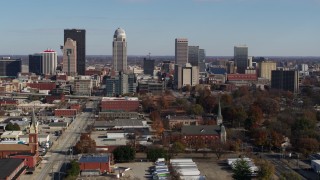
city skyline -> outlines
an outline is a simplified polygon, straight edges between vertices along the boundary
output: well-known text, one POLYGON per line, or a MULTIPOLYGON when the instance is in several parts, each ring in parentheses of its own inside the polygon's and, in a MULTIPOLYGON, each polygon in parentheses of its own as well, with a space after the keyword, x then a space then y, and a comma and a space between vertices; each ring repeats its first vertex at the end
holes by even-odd
POLYGON ((320 42, 320 24, 317 19, 320 15, 320 0, 314 0, 272 0, 268 1, 258 0, 182 0, 173 1, 165 0, 116 0, 104 1, 98 0, 93 3, 89 1, 79 1, 71 0, 66 2, 61 0, 44 2, 39 0, 21 1, 14 0, 0 3, 2 10, 0 14, 4 18, 0 19, 0 23, 3 25, 0 31, 2 43, 0 47, 0 54, 27 55, 49 48, 55 50, 60 56, 59 46, 63 44, 63 29, 86 29, 86 55, 112 55, 112 36, 116 28, 120 27, 126 30, 128 38, 128 55, 147 55, 150 51, 151 55, 174 55, 174 38, 188 38, 190 46, 199 46, 206 50, 207 56, 233 56, 233 46, 245 44, 249 47, 249 56, 320 56, 319 46, 320 42))

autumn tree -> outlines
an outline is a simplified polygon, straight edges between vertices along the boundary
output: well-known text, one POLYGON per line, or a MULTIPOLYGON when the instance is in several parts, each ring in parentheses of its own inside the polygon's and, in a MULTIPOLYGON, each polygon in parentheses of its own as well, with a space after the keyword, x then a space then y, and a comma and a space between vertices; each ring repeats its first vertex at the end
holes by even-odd
POLYGON ((227 147, 225 143, 223 143, 219 140, 214 141, 212 142, 210 147, 213 152, 216 156, 218 160, 226 153, 226 147, 227 147))
POLYGON ((184 143, 177 141, 173 143, 171 147, 171 153, 177 155, 178 153, 182 153, 184 152, 186 147, 184 143))
POLYGON ((5 129, 8 131, 19 131, 20 130, 20 126, 16 123, 12 124, 10 121, 6 126, 5 129))
POLYGON ((262 121, 263 117, 263 113, 260 107, 256 105, 251 105, 248 112, 248 117, 253 120, 254 123, 256 124, 260 124, 262 121))
POLYGON ((297 146, 299 151, 305 155, 306 157, 312 153, 317 152, 319 149, 319 141, 318 143, 317 139, 311 138, 299 138, 297 146))
POLYGON ((192 106, 191 109, 191 114, 198 115, 204 114, 203 113, 204 111, 202 106, 198 104, 196 104, 192 106))
POLYGON ((153 121, 151 126, 153 130, 157 131, 156 132, 156 134, 160 136, 164 130, 164 126, 160 116, 160 113, 157 111, 153 111, 150 115, 151 120, 153 121))
POLYGON ((258 175, 258 179, 261 180, 268 180, 272 179, 273 176, 275 171, 275 168, 273 164, 266 160, 263 160, 261 159, 257 161, 256 164, 259 168, 258 175))
POLYGON ((96 149, 96 144, 95 140, 91 139, 90 135, 88 134, 82 134, 80 137, 80 139, 75 146, 75 152, 78 153, 95 153, 96 149))

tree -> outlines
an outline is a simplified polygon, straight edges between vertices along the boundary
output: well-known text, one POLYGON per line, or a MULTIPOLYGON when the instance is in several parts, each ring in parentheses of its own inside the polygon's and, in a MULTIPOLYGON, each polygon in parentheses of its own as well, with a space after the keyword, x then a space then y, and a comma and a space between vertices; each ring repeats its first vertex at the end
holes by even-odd
POLYGON ((198 104, 196 104, 192 106, 191 110, 191 114, 198 115, 199 115, 203 114, 204 111, 202 106, 198 104))
POLYGON ((250 180, 251 178, 251 172, 250 167, 248 163, 248 162, 243 159, 241 159, 234 162, 233 167, 233 173, 232 177, 236 180, 250 180))
POLYGON ((117 162, 126 162, 131 161, 135 159, 135 152, 134 148, 133 148, 130 146, 120 146, 116 148, 113 152, 114 157, 117 162))
POLYGON ((301 180, 301 178, 297 173, 293 172, 285 172, 287 173, 282 173, 280 178, 278 179, 283 180, 301 180))
POLYGON ((258 177, 259 180, 267 180, 272 179, 272 177, 275 171, 275 168, 273 164, 266 160, 259 160, 259 161, 255 163, 259 166, 258 177))
POLYGON ((95 153, 96 149, 96 144, 95 140, 91 139, 90 135, 88 134, 82 134, 80 137, 80 139, 75 146, 75 152, 78 153, 95 153))
POLYGON ((168 154, 167 156, 167 152, 166 150, 162 148, 158 148, 154 147, 155 148, 151 148, 147 150, 147 159, 149 159, 151 161, 155 161, 159 158, 167 158, 168 154))
POLYGON ((80 172, 80 170, 79 163, 74 160, 73 159, 70 163, 70 167, 67 171, 67 179, 76 179, 80 172))
POLYGON ((171 148, 171 152, 176 155, 179 153, 183 153, 185 150, 186 146, 181 142, 177 141, 178 142, 174 142, 171 148))
POLYGON ((16 124, 12 124, 10 121, 6 126, 5 129, 8 131, 19 131, 20 129, 19 125, 15 123, 16 124))
POLYGON ((302 153, 306 156, 310 155, 311 153, 316 152, 319 150, 319 143, 316 139, 312 138, 299 138, 297 146, 299 151, 302 153))
POLYGON ((260 107, 256 105, 251 105, 249 109, 248 115, 250 119, 251 118, 252 119, 254 123, 259 124, 260 124, 263 118, 263 113, 260 107))
POLYGON ((226 152, 226 145, 219 140, 214 141, 211 145, 211 148, 213 152, 217 157, 218 161, 226 152))

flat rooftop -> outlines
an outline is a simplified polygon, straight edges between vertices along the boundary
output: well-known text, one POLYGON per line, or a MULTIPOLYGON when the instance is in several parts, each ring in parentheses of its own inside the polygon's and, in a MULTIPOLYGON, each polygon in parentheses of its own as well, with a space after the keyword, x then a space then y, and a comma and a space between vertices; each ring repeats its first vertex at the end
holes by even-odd
POLYGON ((136 97, 102 97, 102 101, 138 101, 138 98, 136 97))

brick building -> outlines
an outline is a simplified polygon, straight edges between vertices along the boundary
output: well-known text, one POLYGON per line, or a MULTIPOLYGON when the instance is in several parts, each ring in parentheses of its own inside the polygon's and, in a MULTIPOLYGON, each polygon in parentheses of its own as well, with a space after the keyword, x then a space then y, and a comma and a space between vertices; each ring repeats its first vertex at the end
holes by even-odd
POLYGON ((112 157, 110 155, 106 154, 102 155, 83 155, 79 160, 79 166, 82 174, 86 171, 95 171, 93 170, 99 171, 100 174, 108 172, 111 172, 111 166, 113 163, 112 157))
POLYGON ((21 175, 25 174, 26 171, 25 160, 21 159, 0 159, 0 179, 3 180, 20 179, 21 175))
POLYGON ((101 101, 100 110, 103 112, 121 111, 125 111, 130 112, 138 111, 139 107, 139 101, 137 97, 125 97, 121 98, 111 97, 103 97, 101 101))
POLYGON ((53 103, 53 101, 57 100, 61 100, 59 101, 64 102, 65 100, 65 96, 62 92, 61 94, 53 94, 50 96, 46 96, 46 102, 49 103, 53 103))
POLYGON ((33 88, 40 90, 50 90, 50 91, 56 88, 56 86, 55 82, 42 82, 40 83, 30 83, 26 84, 30 87, 33 88))
POLYGON ((55 109, 54 114, 56 115, 54 116, 65 117, 72 117, 76 116, 77 112, 77 110, 75 109, 55 109))

